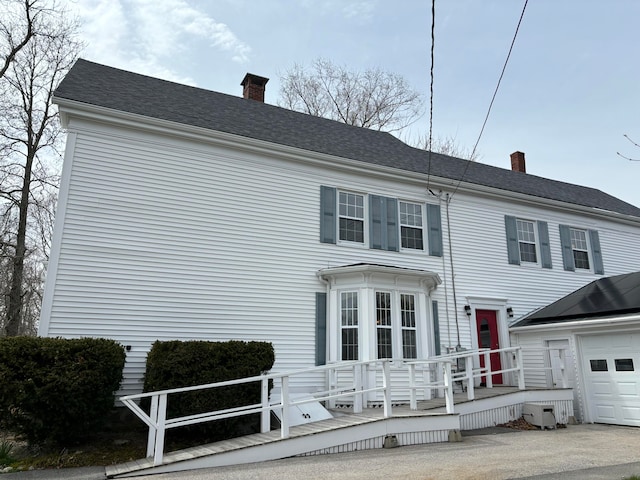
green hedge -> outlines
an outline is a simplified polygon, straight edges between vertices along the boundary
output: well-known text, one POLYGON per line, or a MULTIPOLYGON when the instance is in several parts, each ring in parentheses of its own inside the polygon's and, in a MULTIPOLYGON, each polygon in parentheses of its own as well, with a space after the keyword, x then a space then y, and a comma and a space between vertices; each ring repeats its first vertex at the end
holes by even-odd
POLYGON ((76 442, 99 428, 114 404, 114 394, 120 385, 125 359, 125 349, 113 340, 92 338, 72 339, 28 337, 0 337, 0 422, 26 437, 30 443, 47 442, 62 445, 76 442))
MULTIPOLYGON (((274 348, 270 343, 234 341, 222 342, 190 341, 157 341, 152 346, 147 358, 144 391, 147 392, 226 381, 260 375, 270 370, 275 360, 274 348)), ((261 398, 261 382, 253 383, 186 393, 170 395, 168 399, 167 417, 172 418, 258 403, 261 398)), ((207 438, 210 442, 257 431, 259 427, 259 416, 251 415, 218 421, 189 428, 187 433, 207 438)), ((148 408, 148 402, 143 402, 143 407, 148 408)))

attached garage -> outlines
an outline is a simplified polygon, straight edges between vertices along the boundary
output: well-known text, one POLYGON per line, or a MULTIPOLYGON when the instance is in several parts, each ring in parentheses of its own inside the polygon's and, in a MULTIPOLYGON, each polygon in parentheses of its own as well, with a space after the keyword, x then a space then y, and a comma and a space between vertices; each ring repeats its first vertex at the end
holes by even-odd
POLYGON ((597 280, 549 305, 517 321, 510 329, 512 345, 523 346, 524 367, 528 372, 527 385, 547 387, 559 384, 559 369, 564 368, 569 385, 574 389, 574 409, 578 420, 582 422, 640 426, 640 271, 597 280), (565 348, 565 353, 559 357, 557 350, 548 350, 558 348, 565 348))
POLYGON ((640 426, 640 357, 640 332, 626 332, 622 333, 604 333, 600 335, 588 335, 580 336, 581 362, 584 375, 586 402, 590 409, 590 417, 593 422, 640 426))

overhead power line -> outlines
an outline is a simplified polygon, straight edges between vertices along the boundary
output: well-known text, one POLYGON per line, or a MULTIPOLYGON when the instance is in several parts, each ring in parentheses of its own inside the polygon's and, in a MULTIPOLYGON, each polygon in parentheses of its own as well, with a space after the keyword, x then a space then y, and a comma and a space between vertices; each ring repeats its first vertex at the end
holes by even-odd
MULTIPOLYGON (((619 156, 629 161, 640 161, 640 159, 631 158, 624 155, 619 152, 616 152, 618 156, 619 156)), ((640 145, 635 142, 626 134, 623 135, 623 136, 636 147, 640 148, 640 145)))
POLYGON ((433 116, 434 79, 434 61, 435 39, 435 0, 432 0, 432 11, 431 34, 431 48, 430 83, 430 102, 429 125, 428 150, 428 164, 427 187, 428 192, 430 188, 430 180, 431 158, 432 154, 433 116))
MULTIPOLYGON (((478 145, 485 129, 489 117, 503 77, 511 55, 526 9, 529 0, 525 0, 521 14, 506 58, 493 95, 479 134, 471 153, 470 158, 474 157, 478 145)), ((467 172, 471 162, 471 160, 469 160, 462 175, 458 181, 455 189, 450 198, 450 199, 454 196, 467 172)))

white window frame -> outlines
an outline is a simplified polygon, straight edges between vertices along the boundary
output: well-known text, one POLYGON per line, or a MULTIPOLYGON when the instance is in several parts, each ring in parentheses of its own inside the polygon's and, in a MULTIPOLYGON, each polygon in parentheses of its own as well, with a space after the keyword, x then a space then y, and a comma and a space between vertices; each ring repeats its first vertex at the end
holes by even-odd
POLYGON ((376 300, 376 292, 387 292, 391 293, 393 336, 393 360, 400 360, 403 355, 401 314, 400 309, 400 294, 413 295, 416 313, 416 334, 417 358, 425 358, 435 353, 435 344, 431 292, 439 285, 439 279, 437 273, 428 271, 371 264, 358 264, 335 267, 328 267, 319 271, 318 276, 327 286, 328 307, 327 312, 327 362, 342 361, 342 353, 341 300, 343 292, 358 292, 358 312, 359 321, 358 328, 359 360, 377 360, 376 300))
POLYGON ((361 350, 360 345, 361 340, 360 325, 361 324, 360 317, 360 296, 357 291, 351 290, 341 291, 339 296, 340 300, 339 308, 340 312, 339 341, 340 345, 339 352, 341 360, 359 360, 361 350), (344 352, 343 337, 344 330, 355 330, 356 352, 355 358, 344 359, 343 350, 344 352), (344 323, 345 306, 344 303, 345 295, 355 295, 355 308, 350 309, 355 312, 355 323, 344 323))
POLYGON ((428 252, 426 229, 427 224, 426 220, 426 205, 420 202, 398 199, 398 239, 400 250, 410 252, 428 252), (422 234, 422 249, 407 247, 403 247, 402 227, 405 227, 415 229, 420 229, 422 234), (408 222, 403 223, 402 218, 403 215, 402 210, 402 204, 418 206, 421 212, 420 219, 421 224, 419 227, 408 222))
POLYGON ((591 251, 590 236, 588 230, 579 228, 569 227, 569 231, 572 253, 574 261, 574 267, 576 270, 587 271, 593 271, 593 260, 591 251), (586 268, 577 266, 575 254, 576 251, 582 252, 586 252, 588 265, 590 265, 586 268), (583 234, 584 238, 585 248, 577 248, 577 247, 574 241, 574 232, 579 232, 583 234))
POLYGON ((412 292, 404 292, 400 291, 398 296, 399 300, 398 311, 399 309, 399 330, 400 334, 399 337, 400 346, 402 354, 402 358, 407 360, 419 358, 419 346, 418 317, 419 319, 418 310, 418 300, 416 294, 412 292), (405 340, 404 342, 405 332, 413 332, 413 335, 415 343, 415 356, 409 357, 405 356, 405 340), (413 299, 413 310, 403 310, 403 296, 411 296, 413 299), (404 311, 413 313, 413 326, 405 326, 403 320, 404 320, 403 315, 404 311))
POLYGON ((540 258, 541 254, 541 250, 540 248, 537 222, 535 220, 531 220, 517 217, 516 220, 516 229, 518 241, 518 252, 521 265, 540 265, 541 260, 540 258), (520 244, 530 244, 534 245, 535 251, 536 260, 535 262, 523 259, 522 252, 520 249, 520 244), (521 234, 520 223, 526 223, 531 224, 533 229, 532 231, 534 239, 532 243, 530 240, 525 240, 521 238, 521 234))
POLYGON ((374 317, 376 334, 375 347, 376 357, 379 359, 390 358, 394 358, 396 351, 395 338, 396 336, 394 332, 395 323, 394 292, 385 290, 376 290, 374 298, 375 302, 374 317), (380 356, 380 349, 379 334, 381 331, 385 331, 390 335, 391 343, 391 351, 389 356, 380 356), (380 295, 387 295, 389 303, 388 308, 388 319, 386 319, 386 323, 381 323, 381 317, 380 319, 381 310, 378 301, 380 295))
POLYGON ((369 241, 369 222, 368 218, 369 214, 368 209, 368 197, 366 194, 354 191, 337 189, 336 197, 337 213, 336 218, 337 224, 337 244, 365 247, 368 245, 369 241), (362 221, 363 229, 363 241, 359 242, 345 239, 341 239, 341 235, 340 222, 342 218, 360 221, 362 221), (362 210, 363 214, 362 218, 346 214, 342 216, 341 209, 341 203, 340 198, 342 194, 347 195, 354 195, 362 198, 362 210))

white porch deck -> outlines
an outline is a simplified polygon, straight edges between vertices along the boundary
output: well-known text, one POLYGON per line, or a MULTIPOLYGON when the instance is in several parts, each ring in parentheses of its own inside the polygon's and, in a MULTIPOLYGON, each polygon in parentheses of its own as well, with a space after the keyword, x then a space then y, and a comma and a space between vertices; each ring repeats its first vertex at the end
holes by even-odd
POLYGON ((521 390, 517 387, 476 388, 474 400, 468 400, 466 393, 454 394, 456 413, 447 414, 444 397, 420 402, 417 410, 412 410, 407 406, 395 406, 391 417, 385 419, 383 408, 364 408, 362 413, 354 414, 350 408, 333 410, 334 418, 308 424, 290 427, 288 438, 282 438, 279 430, 250 435, 221 442, 168 453, 164 455, 162 464, 154 466, 153 457, 106 468, 108 478, 119 478, 273 460, 292 456, 325 454, 370 449, 382 448, 388 436, 400 446, 445 442, 461 440, 460 431, 493 426, 520 418, 523 404, 529 402, 553 404, 558 423, 567 423, 573 414, 572 389, 541 389, 521 390))

